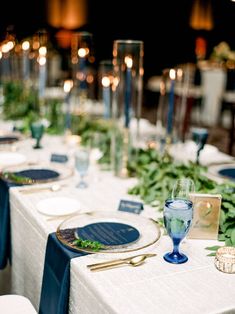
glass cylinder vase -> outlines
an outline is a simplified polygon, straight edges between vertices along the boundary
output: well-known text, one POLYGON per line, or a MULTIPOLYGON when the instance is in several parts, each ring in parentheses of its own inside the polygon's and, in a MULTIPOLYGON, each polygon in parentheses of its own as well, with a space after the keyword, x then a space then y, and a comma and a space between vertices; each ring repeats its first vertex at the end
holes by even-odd
POLYGON ((122 177, 128 177, 128 164, 131 157, 132 159, 132 148, 139 140, 139 122, 141 113, 143 86, 143 65, 144 45, 142 41, 128 40, 115 40, 113 47, 113 63, 114 77, 112 86, 113 90, 112 112, 115 128, 113 139, 113 166, 115 175, 122 177))

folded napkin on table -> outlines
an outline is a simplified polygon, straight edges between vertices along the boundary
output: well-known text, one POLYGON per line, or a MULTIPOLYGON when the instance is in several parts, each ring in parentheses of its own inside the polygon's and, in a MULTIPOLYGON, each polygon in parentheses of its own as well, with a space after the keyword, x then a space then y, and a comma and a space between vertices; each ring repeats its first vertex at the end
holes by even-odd
POLYGON ((51 233, 48 237, 45 257, 43 277, 42 284, 40 302, 39 310, 39 314, 63 314, 68 313, 69 298, 70 280, 70 259, 77 257, 87 255, 87 253, 79 252, 75 252, 65 247, 57 238, 55 233, 51 233))
POLYGON ((8 182, 1 179, 0 180, 0 269, 4 269, 6 267, 8 260, 11 261, 11 245, 10 224, 10 215, 9 196, 9 188, 15 186, 19 186, 19 184, 11 183, 8 182))

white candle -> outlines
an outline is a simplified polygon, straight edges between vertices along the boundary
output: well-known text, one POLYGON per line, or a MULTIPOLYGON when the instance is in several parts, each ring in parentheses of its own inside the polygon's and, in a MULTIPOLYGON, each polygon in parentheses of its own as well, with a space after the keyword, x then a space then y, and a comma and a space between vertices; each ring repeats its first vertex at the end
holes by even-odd
POLYGON ((170 135, 172 133, 173 125, 174 106, 174 87, 175 83, 176 71, 173 69, 171 69, 169 73, 170 78, 171 80, 171 84, 169 98, 168 116, 167 117, 167 134, 170 135))
POLYGON ((130 120, 131 102, 131 96, 132 90, 131 86, 132 82, 132 71, 133 61, 131 57, 130 56, 126 56, 124 60, 124 61, 126 65, 126 73, 125 90, 125 94, 124 107, 125 125, 126 128, 129 128, 130 120))

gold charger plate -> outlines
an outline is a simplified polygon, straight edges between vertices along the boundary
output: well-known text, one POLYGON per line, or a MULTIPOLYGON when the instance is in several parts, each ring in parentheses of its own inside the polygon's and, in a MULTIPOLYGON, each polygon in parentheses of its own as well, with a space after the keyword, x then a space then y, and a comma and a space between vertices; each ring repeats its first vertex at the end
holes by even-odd
POLYGON ((214 164, 210 165, 208 168, 208 173, 209 173, 217 177, 228 180, 235 181, 235 175, 234 177, 235 169, 235 162, 230 162, 232 163, 214 164), (232 171, 231 172, 231 173, 228 172, 232 171))
POLYGON ((161 236, 161 231, 159 226, 154 220, 135 214, 117 211, 96 211, 92 212, 80 213, 70 217, 62 222, 57 228, 56 235, 59 241, 66 246, 74 251, 90 253, 123 253, 136 251, 150 246, 158 242, 161 236), (113 222, 126 224, 131 226, 138 230, 140 235, 138 239, 134 242, 132 242, 127 245, 108 246, 103 248, 98 251, 95 251, 89 248, 78 247, 72 243, 76 238, 76 229, 95 223, 99 223, 100 222, 113 222))
POLYGON ((2 179, 11 183, 22 184, 27 185, 40 184, 63 180, 73 175, 74 171, 71 167, 49 163, 41 163, 43 164, 32 165, 28 165, 26 164, 18 166, 7 167, 3 169, 0 175, 2 179), (41 170, 47 171, 48 169, 48 172, 54 173, 54 177, 46 179, 32 179, 28 177, 19 175, 16 174, 22 171, 27 171, 29 170, 36 170, 37 173, 41 170), (56 173, 58 173, 58 177, 57 175, 56 173))

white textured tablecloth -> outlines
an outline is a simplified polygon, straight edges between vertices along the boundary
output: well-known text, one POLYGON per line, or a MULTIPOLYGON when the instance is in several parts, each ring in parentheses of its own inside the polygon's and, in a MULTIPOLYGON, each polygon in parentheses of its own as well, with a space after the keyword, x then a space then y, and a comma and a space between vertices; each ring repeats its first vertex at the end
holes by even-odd
MULTIPOLYGON (((189 256, 189 261, 181 265, 175 265, 169 264, 162 259, 163 254, 171 249, 171 240, 167 237, 163 236, 157 244, 142 251, 157 253, 156 257, 150 258, 141 266, 136 268, 128 266, 100 272, 92 273, 87 269, 86 264, 102 261, 108 257, 98 254, 71 259, 70 313, 79 314, 129 313, 133 314, 172 313, 176 314, 189 313, 223 313, 230 310, 230 313, 235 313, 235 275, 230 275, 219 272, 214 265, 214 258, 205 255, 209 252, 204 249, 209 245, 214 245, 217 241, 186 240, 180 248, 189 256)), ((137 199, 127 194, 127 189, 135 184, 135 179, 125 180, 113 177, 111 173, 99 173, 98 181, 91 168, 88 178, 89 188, 81 190, 75 188, 78 179, 76 175, 65 180, 66 187, 57 192, 50 192, 46 191, 27 195, 20 192, 20 188, 10 188, 10 197, 12 236, 12 292, 26 296, 38 310, 45 252, 48 234, 55 231, 61 220, 47 221, 48 217, 44 216, 37 211, 36 206, 37 201, 52 196, 64 196, 76 198, 81 204, 81 211, 94 210, 117 210, 120 199, 137 199)), ((20 150, 28 155, 32 161, 36 155, 37 160, 48 160, 51 152, 65 152, 72 155, 73 147, 65 147, 57 137, 49 138, 45 137, 43 142, 44 150, 38 151, 32 149, 28 142, 21 146, 20 150)), ((155 218, 159 215, 153 208, 146 206, 143 215, 155 218)), ((124 253, 125 257, 133 254, 124 253)))

